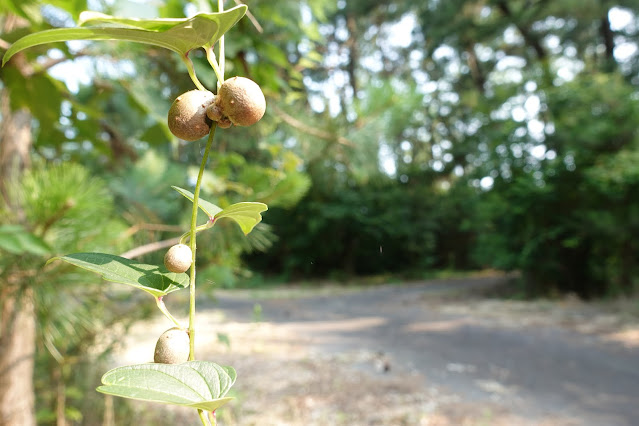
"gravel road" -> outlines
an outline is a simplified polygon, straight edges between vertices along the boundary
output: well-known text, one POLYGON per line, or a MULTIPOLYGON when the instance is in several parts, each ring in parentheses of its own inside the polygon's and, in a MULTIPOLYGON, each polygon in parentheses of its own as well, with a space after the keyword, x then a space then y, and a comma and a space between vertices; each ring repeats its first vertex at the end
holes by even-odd
POLYGON ((636 340, 614 336, 637 336, 637 322, 622 320, 620 314, 574 301, 534 303, 499 301, 471 295, 478 289, 494 286, 498 278, 434 281, 405 285, 392 285, 352 290, 311 291, 217 292, 216 301, 198 304, 200 327, 230 336, 230 349, 211 338, 197 344, 206 357, 238 368, 238 402, 218 415, 221 425, 347 425, 467 425, 628 426, 639 425, 639 347, 636 340))

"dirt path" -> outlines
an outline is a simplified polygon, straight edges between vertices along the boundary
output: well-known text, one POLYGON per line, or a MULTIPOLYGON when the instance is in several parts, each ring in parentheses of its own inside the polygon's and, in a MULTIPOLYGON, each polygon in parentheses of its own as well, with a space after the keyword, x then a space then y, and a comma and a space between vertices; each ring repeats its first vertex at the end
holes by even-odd
MULTIPOLYGON (((539 425, 630 426, 639 424, 639 322, 607 307, 586 305, 575 301, 526 303, 494 300, 469 296, 466 290, 492 286, 496 279, 437 281, 401 286, 384 286, 361 290, 313 291, 217 292, 217 301, 199 303, 198 356, 237 368, 238 372, 234 405, 219 412, 221 425, 539 425), (217 333, 229 335, 230 348, 218 341, 217 333)), ((163 319, 142 325, 130 337, 132 342, 120 361, 140 362, 140 350, 152 353, 154 338, 146 342, 142 336, 157 336, 167 325, 163 319)))

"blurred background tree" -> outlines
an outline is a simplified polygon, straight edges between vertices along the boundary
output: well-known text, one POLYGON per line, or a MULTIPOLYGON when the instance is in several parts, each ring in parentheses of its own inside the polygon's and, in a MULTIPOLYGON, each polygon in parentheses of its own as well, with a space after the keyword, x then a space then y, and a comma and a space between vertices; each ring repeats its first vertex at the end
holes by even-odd
MULTIPOLYGON (((250 13, 227 36, 227 76, 244 75, 259 82, 267 96, 268 111, 259 126, 220 131, 204 184, 204 197, 222 206, 241 200, 265 201, 270 208, 258 230, 246 240, 234 225, 221 223, 218 232, 205 234, 199 245, 200 281, 209 287, 240 285, 245 279, 271 275, 286 279, 392 274, 419 279, 435 270, 503 269, 520 271, 526 295, 573 293, 585 298, 631 293, 638 282, 639 178, 639 91, 638 6, 632 1, 459 0, 410 2, 257 0, 249 3, 250 13)), ((86 410, 90 374, 78 374, 101 357, 88 351, 100 330, 128 326, 119 320, 133 304, 119 303, 127 294, 56 264, 44 267, 45 259, 69 251, 101 249, 115 253, 146 246, 167 247, 188 227, 188 202, 168 186, 190 187, 203 144, 177 142, 166 129, 165 117, 172 99, 193 86, 180 59, 172 52, 130 43, 98 42, 45 45, 25 51, 0 70, 2 129, 0 133, 0 272, 3 320, 0 341, 0 411, 27 413, 13 424, 34 425, 33 393, 29 362, 23 362, 24 370, 5 369, 11 359, 34 353, 39 424, 97 423, 101 410, 86 410), (22 383, 24 391, 16 392, 5 383, 22 383)), ((22 35, 47 28, 73 25, 84 8, 137 17, 179 17, 216 9, 217 2, 174 0, 164 2, 0 0, 0 47, 5 48, 22 35)), ((191 52, 199 78, 212 89, 217 81, 202 52, 191 52)), ((141 261, 159 264, 162 253, 137 250, 141 261)), ((105 354, 117 341, 117 335, 100 342, 105 354)))
POLYGON ((271 209, 268 218, 279 240, 266 256, 252 257, 250 262, 261 269, 289 277, 337 273, 370 274, 390 272, 419 277, 432 268, 471 269, 487 267, 522 271, 523 290, 530 295, 572 293, 586 298, 632 292, 637 284, 636 204, 637 148, 638 23, 636 2, 512 1, 384 2, 360 1, 338 2, 336 8, 319 27, 327 42, 316 49, 324 56, 321 67, 307 71, 308 114, 325 122, 317 127, 339 129, 332 140, 299 141, 293 149, 302 151, 313 187, 294 209, 271 209))

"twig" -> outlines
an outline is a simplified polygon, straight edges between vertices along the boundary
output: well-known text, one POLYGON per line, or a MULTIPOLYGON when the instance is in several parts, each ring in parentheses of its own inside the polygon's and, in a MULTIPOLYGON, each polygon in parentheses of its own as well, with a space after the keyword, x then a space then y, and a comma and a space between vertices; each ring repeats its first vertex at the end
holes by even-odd
MULTIPOLYGON (((248 10, 247 10, 246 14, 249 19, 255 27, 256 29, 259 33, 263 33, 263 28, 259 23, 253 14, 248 10)), ((245 4, 238 0, 234 0, 236 4, 236 5, 240 5, 245 4)))
POLYGON ((36 69, 34 69, 34 74, 42 73, 48 70, 54 66, 61 63, 81 57, 85 56, 88 54, 84 49, 73 54, 72 58, 67 57, 53 58, 49 58, 44 63, 38 64, 36 69))
POLYGON ((355 144, 346 138, 331 133, 308 125, 286 113, 273 104, 269 104, 269 108, 274 111, 276 115, 289 125, 307 134, 331 141, 335 140, 340 144, 351 147, 355 144))
POLYGON ((156 251, 172 246, 179 242, 179 236, 171 239, 159 241, 143 245, 130 250, 126 252, 121 254, 120 256, 128 259, 131 259, 156 251))
POLYGON ((132 226, 123 233, 126 238, 131 236, 142 230, 155 231, 178 232, 182 231, 184 229, 180 226, 176 225, 171 225, 148 223, 141 223, 132 226))

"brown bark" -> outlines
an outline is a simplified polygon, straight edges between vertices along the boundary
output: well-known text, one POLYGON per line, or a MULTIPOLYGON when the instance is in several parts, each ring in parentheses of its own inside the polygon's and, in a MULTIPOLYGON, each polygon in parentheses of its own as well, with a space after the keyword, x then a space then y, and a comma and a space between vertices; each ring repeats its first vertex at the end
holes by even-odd
POLYGON ((58 367, 54 373, 54 377, 56 384, 57 388, 56 409, 56 426, 67 426, 66 415, 65 416, 66 408, 66 387, 64 382, 63 365, 58 363, 58 367))
POLYGON ((36 426, 33 381, 36 322, 32 289, 27 286, 20 286, 10 283, 0 283, 4 288, 1 294, 2 300, 0 338, 0 425, 7 426, 36 426))
POLYGON ((606 9, 606 14, 601 18, 600 33, 604 43, 605 49, 605 55, 603 67, 605 71, 610 72, 614 71, 616 67, 616 62, 614 56, 614 34, 612 30, 610 20, 609 20, 607 11, 606 9))
POLYGON ((607 59, 612 59, 614 56, 614 36, 608 16, 607 12, 606 14, 601 20, 601 24, 600 31, 604 42, 605 48, 605 54, 607 59))
POLYGON ((0 94, 0 109, 2 116, 2 127, 0 130, 0 193, 6 201, 8 197, 7 191, 9 182, 16 181, 24 169, 30 166, 29 152, 31 145, 31 116, 28 111, 23 109, 16 111, 11 111, 8 94, 6 90, 0 94))
POLYGON ((353 98, 357 98, 358 86, 356 76, 356 71, 359 58, 357 35, 357 25, 356 20, 352 13, 346 17, 346 23, 349 34, 349 38, 346 44, 349 50, 349 60, 347 66, 347 70, 349 77, 351 87, 353 91, 353 98))
MULTIPOLYGON (((0 426, 36 426, 33 379, 36 332, 36 317, 33 294, 29 279, 11 276, 11 270, 4 270, 0 276, 0 426)), ((11 183, 19 181, 21 174, 30 164, 30 151, 32 143, 31 116, 27 109, 11 111, 8 92, 5 88, 0 94, 0 111, 2 115, 2 126, 0 130, 0 194, 17 214, 19 220, 24 216, 20 214, 21 207, 12 203, 9 199, 8 188, 11 183)), ((17 66, 23 75, 28 73, 22 55, 16 55, 9 66, 17 66)), ((22 24, 20 19, 10 16, 5 19, 4 31, 8 31, 22 24)))
POLYGON ((127 144, 125 139, 119 131, 113 126, 108 123, 103 119, 100 123, 101 128, 108 134, 111 150, 114 158, 119 160, 128 159, 134 162, 137 160, 138 156, 134 149, 127 144))

